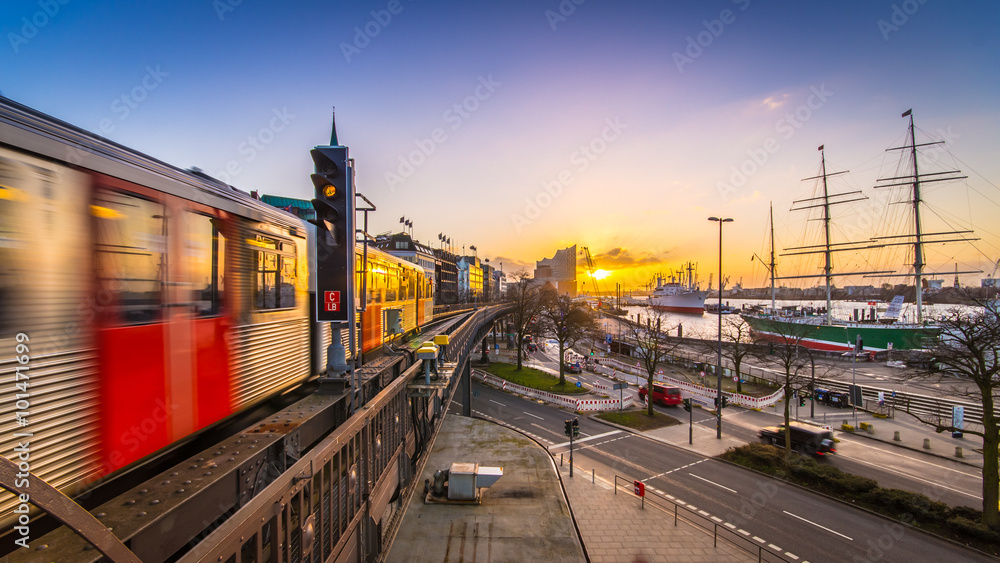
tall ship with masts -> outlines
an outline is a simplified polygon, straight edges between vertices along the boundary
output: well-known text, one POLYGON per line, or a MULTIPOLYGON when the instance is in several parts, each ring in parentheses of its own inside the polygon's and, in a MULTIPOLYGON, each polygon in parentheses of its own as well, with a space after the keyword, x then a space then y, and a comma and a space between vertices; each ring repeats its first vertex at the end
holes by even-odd
POLYGON ((700 289, 696 276, 697 267, 693 263, 689 262, 679 270, 675 270, 667 282, 663 276, 656 276, 656 285, 649 298, 649 306, 657 310, 700 315, 704 313, 704 305, 708 292, 700 289))
POLYGON ((940 172, 920 173, 917 147, 942 143, 916 143, 911 109, 901 115, 909 118, 908 144, 887 150, 908 151, 911 159, 911 171, 901 175, 878 179, 875 189, 909 186, 908 204, 912 206, 913 218, 912 233, 877 237, 862 242, 831 242, 831 206, 867 199, 859 192, 830 193, 827 179, 846 172, 827 173, 824 149, 821 145, 821 175, 804 180, 822 180, 822 196, 793 202, 792 211, 821 208, 824 231, 823 245, 788 248, 783 256, 793 256, 815 254, 824 256, 823 274, 783 277, 775 275, 773 224, 772 218, 770 274, 772 289, 776 280, 798 279, 815 277, 825 279, 827 305, 825 315, 810 317, 789 316, 775 307, 773 288, 771 308, 742 314, 752 331, 766 339, 785 342, 794 342, 807 348, 834 351, 852 350, 860 338, 864 351, 902 350, 923 349, 941 334, 939 328, 923 318, 922 286, 925 276, 939 274, 925 272, 924 245, 977 240, 964 237, 972 231, 923 233, 920 215, 922 184, 963 179, 956 170, 940 172), (885 314, 879 316, 874 308, 849 320, 833 318, 831 292, 834 275, 859 275, 870 277, 908 277, 913 279, 916 293, 916 322, 904 322, 900 314, 903 301, 903 295, 896 295, 885 314), (897 274, 892 271, 834 272, 831 258, 834 252, 858 251, 902 245, 912 246, 913 260, 913 273, 897 274))

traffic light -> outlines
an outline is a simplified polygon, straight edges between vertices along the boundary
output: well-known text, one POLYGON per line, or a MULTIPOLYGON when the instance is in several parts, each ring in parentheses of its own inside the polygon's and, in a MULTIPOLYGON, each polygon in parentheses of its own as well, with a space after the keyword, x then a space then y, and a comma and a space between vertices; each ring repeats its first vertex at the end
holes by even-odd
POLYGON ((310 151, 316 170, 310 177, 314 186, 316 197, 311 201, 318 217, 310 222, 317 226, 316 240, 317 320, 328 322, 352 322, 354 273, 354 235, 355 197, 352 174, 348 158, 348 148, 344 146, 319 146, 310 151))
POLYGON ((728 401, 728 399, 724 394, 721 399, 722 405, 723 408, 727 407, 728 401))
POLYGON ((799 406, 805 406, 806 401, 806 397, 804 395, 800 395, 799 398, 799 406))
POLYGON ((590 355, 593 356, 595 355, 595 352, 593 348, 591 348, 590 351, 590 355))
POLYGON ((580 434, 579 427, 579 423, 577 418, 572 419, 572 437, 577 438, 578 438, 580 434))
POLYGON ((565 420, 565 429, 564 433, 569 437, 573 437, 573 422, 575 421, 569 420, 565 420))
POLYGON ((692 408, 691 399, 687 398, 682 400, 684 410, 688 412, 691 412, 692 408))

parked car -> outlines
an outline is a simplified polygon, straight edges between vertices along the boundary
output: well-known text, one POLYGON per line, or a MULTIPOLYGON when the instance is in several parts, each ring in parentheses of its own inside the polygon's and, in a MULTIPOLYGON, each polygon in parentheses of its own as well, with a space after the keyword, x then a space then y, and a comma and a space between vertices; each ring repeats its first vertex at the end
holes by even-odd
MULTIPOLYGON (((796 422, 792 422, 789 426, 792 449, 807 454, 817 456, 824 456, 831 453, 836 453, 835 444, 832 432, 826 429, 796 422)), ((784 425, 761 428, 758 434, 762 442, 783 447, 785 443, 784 425)))
MULTIPOLYGON (((682 403, 681 391, 678 387, 674 387, 661 384, 654 383, 651 401, 666 406, 676 406, 682 403)), ((647 386, 642 386, 639 391, 639 396, 641 401, 645 401, 648 393, 647 386)))
POLYGON ((568 364, 568 372, 571 374, 581 374, 583 370, 582 366, 580 362, 575 362, 568 364))
POLYGON ((814 401, 821 403, 828 403, 830 391, 826 389, 816 388, 814 391, 814 401))

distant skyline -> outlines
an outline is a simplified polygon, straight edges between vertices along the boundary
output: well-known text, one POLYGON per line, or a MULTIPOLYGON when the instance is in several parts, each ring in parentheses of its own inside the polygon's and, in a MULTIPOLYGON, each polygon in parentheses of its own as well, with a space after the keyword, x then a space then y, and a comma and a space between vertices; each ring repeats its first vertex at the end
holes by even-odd
MULTIPOLYGON (((357 162, 357 188, 379 207, 370 218, 372 234, 400 230, 399 216, 412 220, 414 238, 436 248, 438 232, 512 273, 571 245, 590 247, 598 268, 612 272, 602 283, 634 289, 690 260, 698 264, 700 280, 718 285, 718 226, 708 216, 732 217, 723 232, 724 275, 747 286, 766 285, 766 270, 750 256, 768 257, 768 204, 773 201, 777 249, 818 244, 815 216, 790 211, 793 201, 817 197, 817 183, 800 181, 819 174, 822 144, 828 171, 850 171, 831 180, 831 192, 860 190, 868 199, 835 208, 833 237, 839 242, 905 232, 901 195, 872 189, 877 178, 897 175, 897 153, 885 150, 904 144, 907 120, 900 115, 912 107, 920 141, 944 140, 946 145, 925 147, 924 170, 961 169, 968 181, 926 186, 928 232, 975 228, 975 245, 946 244, 927 249, 928 269, 951 283, 950 270, 984 270, 961 277, 975 286, 1000 260, 1000 161, 996 157, 1000 124, 1000 3, 989 1, 881 0, 816 3, 727 0, 665 2, 576 0, 481 2, 328 2, 256 3, 232 0, 137 5, 63 0, 12 1, 0 5, 5 43, 0 49, 2 95, 182 168, 195 166, 243 191, 311 199, 309 148, 329 142, 331 110, 335 106, 338 135, 357 162)), ((868 256, 836 256, 835 271, 907 268, 906 249, 892 246, 868 256)), ((779 275, 819 274, 821 261, 779 257, 779 275)), ((840 285, 899 283, 900 279, 837 278, 840 285)))

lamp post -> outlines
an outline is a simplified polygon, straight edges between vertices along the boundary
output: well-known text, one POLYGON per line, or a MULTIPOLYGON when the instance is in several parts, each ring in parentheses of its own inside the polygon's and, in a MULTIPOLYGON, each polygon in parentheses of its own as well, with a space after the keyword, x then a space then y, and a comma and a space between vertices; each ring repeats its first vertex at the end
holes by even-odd
POLYGON ((728 222, 733 222, 732 218, 709 217, 708 221, 715 221, 719 223, 719 294, 718 321, 718 331, 717 384, 717 439, 721 439, 722 435, 721 427, 722 423, 722 335, 722 290, 723 286, 722 263, 722 232, 723 223, 728 222))

